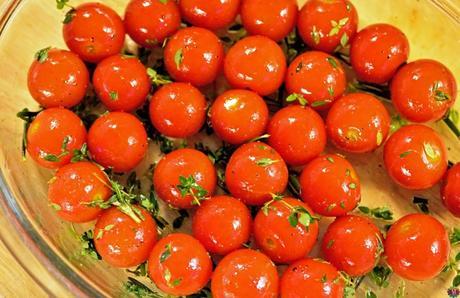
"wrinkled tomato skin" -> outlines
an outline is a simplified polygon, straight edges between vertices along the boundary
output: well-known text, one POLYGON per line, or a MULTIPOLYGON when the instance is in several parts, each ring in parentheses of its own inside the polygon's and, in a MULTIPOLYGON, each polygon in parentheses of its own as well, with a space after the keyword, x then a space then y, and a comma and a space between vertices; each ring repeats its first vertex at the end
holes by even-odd
POLYGON ((180 0, 179 5, 182 16, 185 20, 195 26, 206 28, 213 31, 225 28, 235 21, 235 19, 239 11, 240 4, 240 0, 208 0, 204 1, 200 0, 180 0))
POLYGON ((441 188, 441 196, 445 207, 456 217, 460 218, 460 163, 458 163, 448 170, 447 175, 446 175, 441 188))

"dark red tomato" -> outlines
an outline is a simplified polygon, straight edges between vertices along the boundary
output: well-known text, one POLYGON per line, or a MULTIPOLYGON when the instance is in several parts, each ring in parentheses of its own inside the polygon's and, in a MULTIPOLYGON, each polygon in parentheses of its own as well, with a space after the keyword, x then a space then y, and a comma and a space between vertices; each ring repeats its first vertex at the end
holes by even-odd
POLYGON ((86 137, 87 133, 84 124, 78 116, 69 110, 62 108, 49 108, 39 113, 30 125, 27 132, 27 150, 29 154, 40 166, 52 169, 56 169, 64 165, 69 163, 76 149, 80 149, 86 141, 86 137))
POLYGON ((352 165, 344 158, 338 155, 333 154, 329 154, 318 157, 310 162, 303 170, 299 180, 301 187, 301 197, 315 212, 323 216, 342 216, 356 208, 361 198, 360 180, 352 165))
POLYGON ((214 253, 224 255, 242 247, 249 239, 251 231, 251 215, 249 210, 241 201, 229 196, 217 196, 203 202, 193 217, 193 236, 199 240, 210 253, 214 253))
POLYGON ((312 49, 330 53, 345 47, 348 43, 356 34, 358 23, 358 15, 354 6, 351 1, 337 0, 308 0, 302 8, 299 15, 297 26, 299 34, 304 42, 312 49))
POLYGON ((437 133, 431 128, 421 125, 409 125, 400 129, 389 138, 384 148, 384 160, 387 171, 393 180, 403 187, 409 189, 418 189, 416 190, 426 189, 431 187, 440 181, 447 169, 447 155, 445 146, 443 141, 437 133))
POLYGON ((449 211, 455 216, 460 218, 460 163, 457 163, 448 171, 442 186, 441 191, 441 196, 444 204, 449 211))
POLYGON ((148 268, 149 276, 158 288, 167 294, 178 296, 184 296, 193 294, 199 291, 209 282, 212 272, 212 262, 209 255, 201 243, 190 235, 178 233, 174 233, 167 236, 159 241, 154 247, 150 255, 148 262, 148 268))
POLYGON ((347 83, 345 73, 339 61, 335 58, 325 53, 316 51, 309 51, 298 56, 289 66, 285 82, 288 93, 293 94, 293 93, 301 95, 313 108, 321 110, 327 109, 331 103, 342 96, 346 88, 347 83))
POLYGON ((397 110, 407 119, 414 122, 423 122, 440 120, 454 104, 457 96, 457 86, 455 78, 448 68, 436 61, 425 59, 412 62, 402 67, 393 78, 391 82, 391 95, 392 101, 397 110))
POLYGON ((179 5, 182 16, 185 20, 195 26, 206 28, 213 31, 219 29, 225 28, 234 22, 239 10, 240 0, 208 0, 204 1, 200 0, 179 0, 179 5))
POLYGON ((101 101, 109 110, 116 111, 125 111, 129 112, 137 109, 145 102, 151 86, 150 80, 147 74, 145 66, 135 57, 118 55, 114 55, 105 59, 98 64, 93 75, 93 83, 95 91, 101 101))
POLYGON ((217 179, 215 169, 210 159, 200 151, 192 149, 178 149, 164 156, 158 163, 154 171, 153 178, 153 184, 156 192, 161 199, 174 207, 183 209, 190 208, 194 205, 199 205, 201 200, 213 195, 216 187, 217 179), (203 196, 200 196, 200 190, 205 192, 203 196), (188 182, 182 182, 180 181, 187 178, 188 182))
POLYGON ((283 193, 287 185, 288 179, 288 169, 282 157, 271 147, 261 142, 254 142, 245 144, 238 148, 231 157, 227 166, 225 175, 227 188, 233 196, 242 200, 245 204, 252 205, 261 205, 270 200, 272 194, 283 193))
POLYGON ((123 46, 125 35, 123 23, 119 15, 109 7, 100 3, 85 3, 76 7, 74 11, 70 12, 63 27, 63 35, 66 43, 70 50, 78 55, 84 60, 88 62, 94 63, 98 62, 107 57, 111 56, 120 52, 123 46))
POLYGON ((114 207, 104 211, 97 221, 94 230, 94 240, 96 249, 104 261, 115 267, 125 268, 137 266, 147 260, 152 249, 157 241, 158 234, 156 224, 151 215, 144 209, 134 205, 132 208, 136 208, 142 215, 139 222, 134 221, 131 217, 114 207))
POLYGON ((383 144, 389 134, 391 118, 384 105, 376 98, 370 94, 362 93, 352 93, 341 98, 333 104, 327 116, 326 123, 328 136, 335 146, 342 150, 357 153, 363 153, 373 151, 383 144))
POLYGON ((409 43, 406 36, 397 28, 388 24, 376 24, 366 27, 357 33, 351 44, 350 53, 350 60, 353 68, 359 80, 372 83, 381 84, 388 82, 392 78, 399 67, 407 61, 409 53, 409 43))
POLYGON ((89 84, 89 73, 83 61, 75 54, 69 51, 57 49, 44 49, 37 52, 35 59, 29 69, 28 76, 28 89, 33 98, 42 106, 46 108, 57 107, 65 107, 69 108, 74 106, 81 102, 85 95, 89 84))
POLYGON ((174 34, 168 42, 164 52, 164 62, 168 72, 174 80, 182 82, 188 82, 198 87, 204 86, 212 83, 222 69, 224 58, 224 50, 220 40, 214 33, 206 29, 197 27, 190 27, 179 30, 176 34, 174 34))
POLYGON ((397 275, 409 280, 420 281, 432 279, 440 273, 448 261, 450 249, 448 233, 442 224, 435 218, 429 215, 421 214, 410 214, 403 217, 393 224, 387 234, 385 242, 385 252, 387 263, 397 275))
POLYGON ((274 93, 282 84, 286 71, 286 58, 281 48, 275 41, 263 36, 251 36, 242 39, 230 48, 225 59, 224 68, 225 77, 233 88, 249 89, 258 93, 259 95, 264 96, 274 93))
POLYGON ((95 220, 102 211, 99 207, 89 207, 88 203, 96 201, 102 202, 108 200, 112 193, 108 179, 104 172, 94 164, 89 162, 76 162, 59 168, 54 177, 50 180, 48 188, 48 198, 53 207, 61 218, 67 221, 79 223, 95 220))
POLYGON ((179 29, 181 21, 179 8, 175 1, 171 0, 131 0, 127 6, 125 12, 124 23, 127 34, 137 43, 142 46, 148 48, 152 48, 158 45, 161 45, 165 39, 173 34, 179 29))
POLYGON ((148 149, 147 135, 143 124, 134 116, 130 114, 122 112, 111 112, 103 115, 94 122, 90 129, 88 136, 88 147, 92 157, 95 161, 104 167, 112 168, 117 173, 128 172, 135 168, 143 159, 148 149))
POLYGON ((298 11, 297 0, 279 0, 275 1, 253 0, 243 0, 241 8, 241 18, 245 29, 252 35, 262 35, 274 40, 275 41, 279 41, 288 35, 293 29, 296 22, 298 11))
POLYGON ((361 276, 366 274, 372 270, 378 262, 383 250, 382 236, 378 228, 368 219, 362 216, 346 215, 348 216, 339 217, 329 226, 324 236, 322 244, 322 251, 329 262, 337 268, 351 276, 361 276))
POLYGON ((249 249, 242 249, 233 252, 224 257, 215 269, 211 282, 212 297, 217 298, 238 297, 271 298, 278 297, 278 289, 279 279, 276 267, 268 257, 257 251, 249 249))
POLYGON ((258 247, 269 257, 276 263, 287 264, 306 257, 312 249, 318 237, 318 221, 307 222, 307 226, 301 219, 301 216, 314 216, 313 211, 306 204, 299 200, 292 198, 283 198, 268 205, 268 209, 264 208, 259 211, 254 221, 254 236, 258 247), (295 215, 299 221, 296 223, 292 224, 291 217, 295 215), (296 213, 301 207, 302 213, 296 213))
POLYGON ((241 144, 257 137, 263 134, 267 126, 269 115, 268 107, 263 99, 257 93, 247 90, 235 89, 237 90, 229 90, 217 97, 212 106, 210 112, 210 118, 214 132, 223 140, 231 144, 241 144))
POLYGON ((319 259, 303 259, 291 264, 282 275, 280 283, 280 298, 316 298, 321 297, 340 298, 344 297, 344 282, 336 268, 329 263, 319 259))
POLYGON ((324 123, 321 117, 311 108, 298 105, 292 105, 277 111, 270 121, 267 132, 270 136, 268 140, 269 144, 281 155, 287 164, 295 166, 303 165, 319 155, 324 149, 326 145, 326 132, 324 123))
POLYGON ((198 89, 191 85, 186 83, 171 83, 160 88, 152 97, 150 103, 150 119, 155 128, 162 134, 169 137, 180 138, 185 138, 194 135, 200 131, 206 119, 206 113, 207 103, 205 97, 198 89))

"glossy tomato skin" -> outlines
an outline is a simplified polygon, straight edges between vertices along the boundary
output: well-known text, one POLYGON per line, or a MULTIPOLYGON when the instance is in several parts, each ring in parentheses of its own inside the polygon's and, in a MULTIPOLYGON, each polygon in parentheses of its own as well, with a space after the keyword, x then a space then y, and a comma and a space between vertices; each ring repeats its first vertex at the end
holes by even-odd
POLYGON ((163 0, 131 0, 127 6, 125 11, 124 24, 127 34, 137 43, 142 46, 148 48, 152 48, 156 46, 160 46, 166 38, 174 34, 179 29, 181 21, 179 8, 176 2, 171 0, 161 1, 163 0))
POLYGON ((317 156, 323 151, 326 145, 326 131, 324 123, 321 117, 311 108, 298 105, 290 105, 280 110, 272 117, 268 126, 267 132, 270 136, 268 142, 283 158, 287 164, 295 166, 304 165, 317 156))
POLYGON ((364 275, 371 271, 377 263, 383 250, 382 236, 378 228, 368 219, 362 216, 348 215, 347 216, 339 217, 329 226, 324 236, 321 248, 327 261, 334 265, 337 269, 345 272, 351 276, 359 276, 364 275))
POLYGON ((342 216, 356 208, 360 201, 361 197, 361 190, 359 177, 351 164, 344 158, 335 154, 328 154, 316 158, 306 165, 302 171, 299 180, 301 188, 301 197, 313 210, 316 213, 323 216, 342 216))
POLYGON ((204 246, 208 252, 221 255, 225 255, 233 251, 242 247, 249 239, 251 231, 251 215, 249 210, 242 202, 235 198, 228 196, 216 196, 203 202, 194 215, 192 228, 194 237, 198 239, 204 246))
POLYGON ((206 28, 213 31, 227 27, 234 22, 239 10, 240 4, 240 0, 208 0, 204 1, 200 0, 180 0, 179 5, 182 16, 185 20, 195 26, 206 28))
POLYGON ((385 242, 385 253, 388 264, 397 275, 406 279, 417 281, 421 281, 431 279, 439 274, 448 261, 450 249, 448 233, 442 224, 435 218, 429 215, 421 214, 410 214, 403 217, 393 224, 387 234, 385 242))
POLYGON ((298 8, 297 1, 293 0, 263 1, 265 0, 243 0, 241 8, 241 17, 244 28, 252 35, 263 35, 277 42, 287 36, 293 29, 297 20, 298 8))
POLYGON ((441 188, 441 196, 445 207, 456 217, 460 218, 460 163, 458 163, 449 169, 446 175, 441 188))
POLYGON ((229 254, 221 260, 215 269, 211 282, 211 286, 212 296, 216 298, 235 297, 254 297, 273 298, 278 296, 278 291, 279 279, 276 267, 267 256, 257 251, 249 249, 240 249, 229 254))
POLYGON ((56 169, 64 165, 69 163, 73 155, 74 150, 81 148, 86 141, 87 132, 83 123, 77 115, 69 110, 62 108, 51 108, 41 111, 30 125, 27 131, 27 150, 32 159, 37 162, 40 166, 52 169, 56 169))
POLYGON ((400 114, 405 118, 413 122, 418 122, 437 121, 444 117, 448 109, 454 105, 457 94, 457 86, 455 78, 449 69, 442 64, 434 60, 422 59, 410 63, 402 67, 393 78, 390 85, 392 102, 400 114))
POLYGON ((297 26, 299 34, 304 42, 311 48, 315 50, 331 53, 347 45, 348 41, 352 40, 356 33, 358 24, 358 15, 356 9, 351 1, 335 0, 331 1, 317 0, 308 0, 300 11, 297 26))
POLYGON ((268 123, 269 113, 267 105, 263 99, 257 93, 247 90, 236 89, 227 91, 218 96, 211 107, 210 114, 210 118, 214 132, 223 140, 231 144, 238 145, 260 136, 264 133, 268 123))
POLYGON ((217 181, 216 172, 212 163, 208 157, 197 149, 182 149, 176 150, 164 156, 158 163, 154 171, 153 178, 153 183, 155 190, 160 198, 174 207, 184 209, 191 208, 195 203, 192 196, 188 194, 183 197, 177 186, 180 184, 179 177, 189 178, 191 175, 197 184, 207 191, 207 196, 212 196, 215 190, 217 181))
POLYGON ((251 142, 243 145, 236 150, 231 157, 227 165, 225 176, 228 189, 233 196, 241 200, 246 204, 251 205, 261 205, 270 200, 272 194, 283 193, 287 185, 288 179, 288 170, 286 165, 281 156, 272 147, 260 142, 251 142))
POLYGON ((96 249, 104 261, 115 267, 126 268, 137 266, 147 260, 152 249, 157 241, 158 234, 156 224, 151 215, 144 209, 138 206, 132 206, 141 212, 142 216, 141 222, 137 223, 130 217, 116 208, 112 207, 103 212, 96 223, 94 231, 94 240, 96 249))
POLYGON ((92 157, 95 161, 104 167, 112 168, 117 173, 121 173, 130 171, 136 167, 143 159, 148 149, 147 135, 142 122, 132 115, 124 112, 112 112, 103 115, 94 122, 89 131, 88 138, 88 147, 92 157))
POLYGON ((199 291, 207 284, 211 277, 212 271, 212 262, 209 255, 201 243, 190 235, 178 233, 173 233, 160 240, 154 247, 150 255, 148 262, 148 271, 150 277, 158 288, 164 292, 171 295, 180 296, 190 295, 199 291))
POLYGON ((393 180, 404 188, 417 190, 426 189, 431 187, 440 181, 447 169, 447 155, 445 146, 443 141, 437 133, 432 129, 426 126, 414 124, 403 127, 393 134, 388 140, 384 148, 384 162, 388 173, 393 180))
POLYGON ((125 31, 122 20, 116 12, 106 5, 99 3, 90 2, 82 4, 76 7, 69 22, 65 23, 63 27, 63 33, 64 39, 69 49, 81 57, 85 61, 93 63, 98 62, 107 57, 111 56, 120 52, 123 46, 125 35, 125 31))
POLYGON ((357 33, 351 44, 350 53, 350 62, 359 80, 371 83, 379 84, 383 84, 387 82, 392 78, 399 67, 407 61, 409 53, 409 43, 406 36, 397 28, 388 24, 373 24, 363 29, 357 33))
POLYGON ((169 137, 180 138, 186 138, 198 133, 204 124, 206 117, 207 102, 203 94, 196 88, 190 84, 186 83, 172 83, 163 86, 152 96, 149 109, 150 115, 150 119, 155 128, 162 134, 169 137))
POLYGON ((263 36, 250 36, 240 40, 230 48, 225 59, 224 66, 225 77, 233 88, 248 89, 257 92, 259 95, 264 96, 274 93, 282 84, 286 71, 286 59, 280 46, 272 40, 263 36))
POLYGON ((355 153, 359 153, 372 152, 382 145, 387 138, 390 130, 391 119, 389 114, 384 105, 376 98, 370 94, 362 93, 351 93, 341 98, 334 103, 327 115, 326 124, 328 136, 335 146, 342 150, 355 153))

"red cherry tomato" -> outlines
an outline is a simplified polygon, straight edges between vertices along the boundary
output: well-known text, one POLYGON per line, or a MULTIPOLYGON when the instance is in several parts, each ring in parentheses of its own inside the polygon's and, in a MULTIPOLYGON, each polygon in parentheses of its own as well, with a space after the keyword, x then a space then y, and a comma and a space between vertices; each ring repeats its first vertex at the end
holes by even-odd
POLYGON ((351 44, 350 53, 350 58, 351 64, 359 80, 372 83, 381 84, 388 82, 392 78, 399 67, 407 61, 409 53, 409 43, 406 36, 397 28, 388 24, 376 24, 366 27, 357 33, 351 44))
POLYGON ((193 294, 199 291, 207 284, 211 277, 212 271, 212 263, 209 255, 201 243, 190 235, 178 233, 174 233, 167 236, 159 241, 154 247, 150 255, 148 262, 148 271, 150 277, 158 288, 167 294, 178 296, 184 296, 193 294))
POLYGON ((64 165, 69 163, 74 154, 74 150, 80 149, 86 141, 86 130, 84 124, 78 116, 69 110, 62 108, 49 108, 39 113, 29 126, 26 137, 27 141, 27 150, 29 154, 40 166, 52 169, 56 169, 64 165))
POLYGON ((295 166, 303 165, 320 154, 324 149, 326 145, 326 132, 324 123, 321 117, 312 109, 308 107, 303 107, 299 105, 292 105, 282 109, 275 113, 270 122, 267 131, 270 136, 268 140, 269 144, 283 157, 287 164, 295 166))
POLYGON ((442 186, 441 190, 441 194, 443 202, 447 209, 455 216, 460 218, 460 163, 458 163, 448 170, 448 171, 442 186))
POLYGON ((223 140, 231 144, 241 144, 257 137, 263 134, 267 126, 269 114, 268 108, 263 98, 254 92, 246 90, 229 90, 220 95, 214 102, 210 111, 210 119, 215 133, 223 140))
POLYGON ((384 105, 376 98, 370 94, 362 93, 352 93, 341 98, 334 103, 327 116, 326 123, 328 137, 331 139, 335 146, 342 150, 357 153, 363 153, 373 151, 383 144, 389 134, 391 119, 389 114, 384 105))
POLYGON ((125 12, 124 23, 127 34, 137 43, 142 46, 148 48, 152 48, 158 45, 161 45, 165 39, 173 34, 179 29, 181 21, 179 8, 175 1, 169 0, 131 0, 127 6, 125 12))
POLYGON ((448 68, 436 61, 425 59, 412 62, 402 67, 393 78, 391 82, 391 95, 392 101, 397 110, 407 119, 414 122, 423 122, 440 120, 446 114, 448 109, 454 105, 457 94, 457 86, 455 78, 448 68))
POLYGON ((273 93, 282 85, 286 70, 286 59, 282 50, 278 44, 269 38, 262 36, 251 36, 242 39, 230 48, 225 59, 224 68, 225 77, 233 88, 248 89, 256 92, 262 96, 265 96, 273 93))
POLYGON ((213 298, 240 297, 278 297, 278 289, 279 279, 276 267, 267 256, 257 251, 249 249, 242 249, 233 252, 224 257, 215 269, 211 282, 211 289, 213 298))
POLYGON ((104 261, 115 267, 126 268, 136 266, 147 260, 152 249, 157 241, 157 226, 151 215, 144 209, 137 206, 133 206, 143 215, 139 218, 140 222, 136 222, 129 216, 114 207, 104 211, 97 221, 94 230, 94 241, 96 249, 104 261))
POLYGON ((312 49, 330 53, 345 47, 349 41, 353 39, 357 30, 358 22, 358 15, 354 6, 351 1, 335 0, 330 1, 318 0, 308 0, 302 8, 299 15, 297 26, 299 34, 304 42, 312 49))
POLYGON ((377 263, 383 250, 382 236, 379 230, 371 221, 364 217, 360 216, 346 215, 348 216, 339 217, 329 226, 324 236, 322 244, 322 251, 328 261, 340 270, 345 272, 351 276, 359 276, 364 275, 371 271, 377 263))
POLYGON ((143 159, 147 151, 148 144, 147 141, 147 135, 143 125, 136 117, 130 114, 122 112, 113 112, 103 115, 97 119, 91 127, 88 136, 88 147, 93 159, 104 167, 112 168, 116 173, 132 171, 143 159))
POLYGON ((433 129, 422 125, 409 125, 400 129, 389 138, 384 148, 384 162, 389 175, 396 182, 403 187, 409 189, 426 189, 431 187, 440 181, 447 169, 447 155, 445 146, 443 141, 433 129))
POLYGON ((63 35, 66 43, 70 50, 78 55, 84 60, 88 62, 94 63, 98 62, 107 57, 111 56, 120 52, 123 46, 125 35, 123 23, 119 15, 109 7, 100 3, 85 3, 76 7, 74 11, 70 12, 66 17, 66 21, 63 27, 63 35))
POLYGON ((272 194, 283 193, 287 185, 288 179, 288 170, 286 165, 281 156, 272 147, 260 142, 254 142, 245 144, 238 148, 231 157, 227 165, 225 176, 228 189, 233 196, 242 200, 245 204, 252 205, 261 205, 270 200, 272 194))
POLYGON ((387 234, 385 245, 385 252, 388 264, 396 274, 406 279, 420 281, 431 279, 438 275, 446 264, 449 257, 450 247, 448 233, 442 224, 435 218, 431 216, 423 214, 411 214, 403 217, 393 224, 387 234))
POLYGON ((206 28, 213 31, 219 29, 225 28, 234 22, 239 10, 240 0, 208 0, 204 1, 200 0, 179 0, 179 5, 183 18, 188 22, 195 26, 206 28))
POLYGON ((344 158, 338 155, 330 154, 318 157, 310 162, 303 170, 299 180, 301 187, 301 197, 315 212, 323 216, 342 216, 356 208, 361 198, 360 181, 352 165, 344 158))
POLYGON ((153 125, 160 133, 169 137, 180 138, 186 138, 196 134, 202 127, 206 119, 206 111, 207 103, 205 97, 198 89, 187 83, 172 83, 161 87, 152 97, 150 103, 150 118, 153 125))

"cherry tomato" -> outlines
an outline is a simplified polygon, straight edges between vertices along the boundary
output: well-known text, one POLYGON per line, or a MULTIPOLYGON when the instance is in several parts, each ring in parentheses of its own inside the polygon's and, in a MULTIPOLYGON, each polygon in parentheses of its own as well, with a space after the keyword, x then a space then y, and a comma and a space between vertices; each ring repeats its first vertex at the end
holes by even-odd
POLYGON ((69 12, 64 23, 63 30, 64 39, 69 49, 78 55, 84 60, 88 62, 94 63, 98 62, 107 57, 111 56, 120 52, 123 46, 125 35, 123 23, 119 15, 112 8, 100 3, 85 3, 76 7, 73 11, 69 12))
POLYGON ((409 53, 409 43, 406 36, 397 28, 388 24, 375 24, 367 27, 358 32, 351 43, 350 54, 350 62, 359 80, 372 83, 381 84, 385 83, 391 79, 399 67, 407 61, 409 53))
POLYGON ((229 254, 221 260, 215 269, 211 282, 212 297, 216 298, 235 297, 268 297, 273 298, 278 296, 278 289, 279 279, 276 267, 268 257, 257 251, 249 249, 240 249, 229 254))
POLYGON ((345 73, 339 61, 335 58, 325 53, 314 51, 310 51, 302 54, 295 58, 289 66, 285 82, 288 93, 293 93, 301 95, 313 108, 321 110, 327 109, 331 103, 342 96, 346 88, 346 78, 345 73))
POLYGON ((298 11, 297 0, 279 0, 275 1, 253 0, 243 0, 241 8, 241 18, 245 29, 252 35, 262 35, 274 40, 275 41, 279 41, 288 35, 293 29, 296 22, 298 11))
POLYGON ((256 93, 251 91, 238 89, 240 90, 229 90, 220 95, 214 102, 210 111, 210 119, 215 133, 223 140, 231 144, 241 144, 257 137, 263 134, 267 126, 269 114, 268 108, 264 100, 256 93))
POLYGON ((187 27, 174 34, 168 42, 164 52, 164 62, 168 72, 174 80, 182 82, 188 82, 198 87, 209 85, 214 81, 219 73, 222 69, 224 58, 224 50, 220 40, 214 33, 206 29, 197 27, 187 27))
POLYGON ((207 103, 205 97, 198 89, 187 83, 172 83, 162 86, 152 97, 150 103, 150 118, 153 125, 160 133, 169 137, 180 138, 185 138, 194 135, 200 131, 206 119, 206 113, 207 103))
POLYGON ((348 216, 339 217, 329 226, 324 236, 322 244, 322 250, 326 259, 338 269, 345 272, 351 276, 359 276, 364 275, 371 271, 377 263, 383 250, 382 236, 379 230, 371 221, 366 218, 361 216, 347 215, 348 216))
POLYGON ((150 255, 148 262, 148 271, 150 277, 158 288, 167 294, 178 296, 184 296, 193 294, 199 291, 207 284, 211 277, 212 271, 212 262, 209 255, 201 243, 190 235, 178 233, 174 233, 167 236, 159 241, 154 247, 150 255))
POLYGON ((455 216, 460 218, 460 163, 457 163, 448 171, 443 183, 441 190, 441 196, 444 204, 449 211, 455 216))
POLYGON ((135 57, 124 56, 120 55, 115 55, 105 59, 98 64, 93 75, 93 83, 95 91, 98 97, 109 110, 116 111, 133 111, 141 106, 145 102, 151 86, 150 80, 147 74, 145 66, 135 57))
POLYGON ((359 178, 352 165, 344 158, 338 155, 333 154, 329 154, 318 157, 310 162, 303 170, 299 180, 301 187, 301 197, 315 212, 323 216, 342 216, 356 208, 361 198, 361 190, 359 178))
POLYGON ((402 67, 393 78, 391 82, 391 95, 392 101, 399 113, 409 120, 415 122, 437 121, 444 117, 448 110, 455 102, 457 94, 457 86, 455 78, 448 68, 439 62, 432 60, 424 59, 412 62, 402 67))
POLYGON ((439 274, 447 263, 449 257, 450 247, 448 233, 442 224, 435 218, 429 215, 421 214, 410 214, 403 217, 393 224, 387 234, 385 245, 385 252, 388 264, 396 274, 406 279, 420 281, 431 279, 439 274))
POLYGON ((175 1, 169 0, 131 0, 127 6, 125 12, 124 23, 127 34, 137 43, 142 46, 148 48, 152 48, 158 45, 161 45, 166 38, 172 35, 179 29, 181 21, 179 8, 175 1))
POLYGON ((158 163, 154 171, 153 178, 153 184, 156 192, 161 199, 174 207, 183 209, 190 208, 194 205, 199 205, 201 200, 213 195, 216 187, 217 179, 215 169, 211 161, 206 155, 199 151, 194 149, 178 149, 164 156, 158 163), (202 191, 202 196, 199 195, 202 191))
POLYGON ((93 159, 104 167, 112 168, 117 173, 124 172, 128 172, 135 168, 143 159, 147 151, 148 145, 146 132, 142 122, 132 115, 124 112, 112 112, 103 115, 94 122, 90 129, 88 136, 88 147, 93 159))
POLYGON ((240 0, 208 0, 204 1, 200 0, 179 0, 179 5, 182 16, 188 22, 195 26, 206 28, 213 31, 219 29, 225 28, 234 22, 239 10, 240 0))
POLYGON ((287 164, 295 166, 303 165, 320 154, 324 149, 326 145, 326 132, 324 123, 321 117, 312 109, 308 107, 303 107, 299 105, 292 105, 277 111, 270 121, 267 132, 270 136, 268 140, 269 144, 283 157, 287 164))
POLYGON ((389 114, 384 105, 376 98, 370 94, 362 93, 352 93, 337 100, 332 106, 327 116, 326 123, 328 136, 337 148, 345 151, 357 153, 363 153, 373 151, 383 144, 389 134, 391 119, 389 114))
POLYGON ((134 221, 131 217, 114 207, 104 211, 97 221, 94 230, 94 241, 96 249, 104 261, 115 267, 127 268, 136 266, 147 260, 152 249, 157 241, 157 226, 151 215, 144 209, 134 205, 132 208, 136 208, 143 216, 138 216, 139 222, 134 221))
POLYGON ((80 149, 86 141, 86 130, 84 124, 78 116, 69 110, 62 108, 49 108, 39 113, 29 126, 26 137, 27 143, 27 150, 29 154, 40 166, 52 169, 56 169, 64 165, 69 163, 74 154, 74 150, 80 149))
POLYGON ((242 200, 245 204, 252 205, 261 205, 270 200, 272 194, 283 193, 286 187, 288 180, 288 169, 282 157, 271 147, 261 142, 251 142, 243 145, 236 150, 231 157, 227 165, 225 176, 228 189, 233 196, 242 200))
POLYGON ((251 215, 249 210, 241 201, 229 196, 217 196, 203 202, 193 217, 193 236, 199 240, 209 252, 224 255, 239 248, 250 239, 251 227, 251 215))
POLYGON ((278 44, 269 38, 262 36, 250 36, 240 40, 230 48, 225 59, 224 68, 225 77, 233 88, 249 89, 258 93, 259 95, 264 96, 274 93, 282 85, 286 70, 286 59, 282 50, 278 44))
POLYGON ((418 189, 416 190, 426 189, 431 187, 440 181, 447 169, 447 155, 445 146, 443 141, 433 129, 422 125, 409 125, 400 129, 389 138, 384 148, 384 162, 389 175, 394 181, 403 187, 409 189, 418 189))
POLYGON ((308 0, 302 8, 299 15, 297 26, 299 34, 304 42, 312 49, 330 53, 346 47, 349 41, 352 40, 356 33, 358 24, 358 15, 354 6, 351 1, 335 0, 330 1, 320 0, 308 0))

